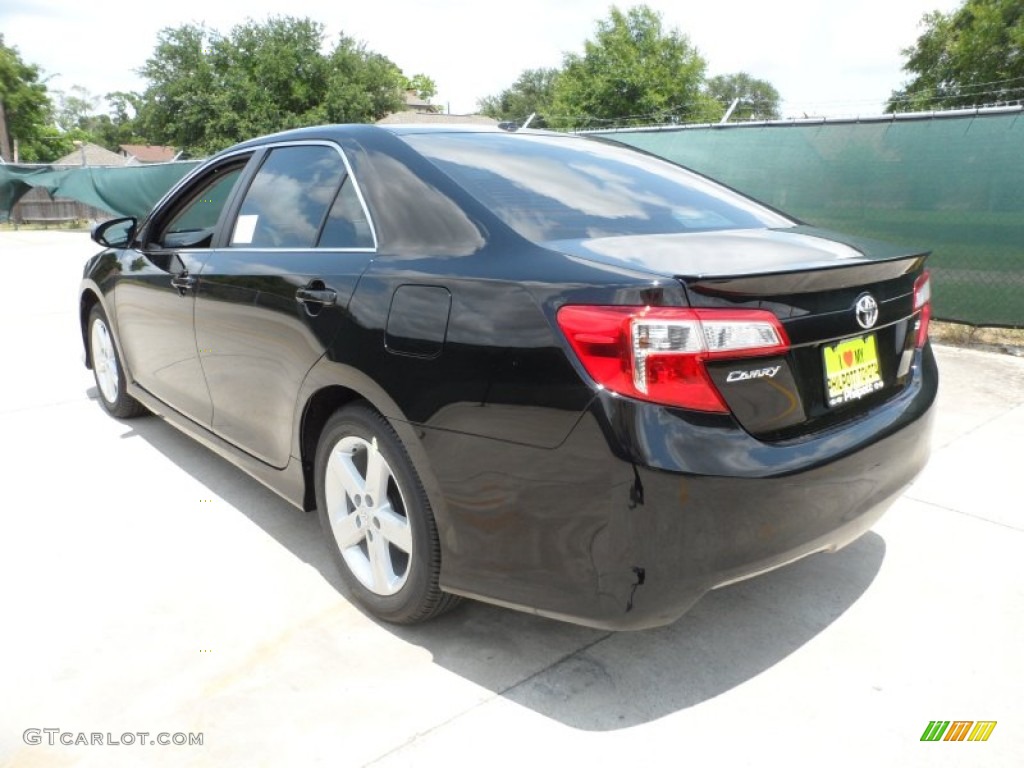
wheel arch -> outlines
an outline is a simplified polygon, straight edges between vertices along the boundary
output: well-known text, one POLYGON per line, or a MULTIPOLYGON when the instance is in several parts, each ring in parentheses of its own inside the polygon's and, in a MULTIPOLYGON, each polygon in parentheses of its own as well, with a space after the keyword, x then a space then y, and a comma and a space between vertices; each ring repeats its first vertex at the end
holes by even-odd
POLYGON ((448 518, 440 485, 431 467, 425 448, 415 425, 409 422, 393 400, 369 378, 349 367, 323 358, 308 375, 300 401, 301 405, 293 455, 299 456, 303 477, 303 507, 307 512, 316 508, 314 471, 316 449, 324 427, 331 415, 341 408, 356 402, 365 402, 384 417, 398 436, 426 492, 438 529, 442 554, 442 573, 444 567, 448 518))
POLYGON ((81 339, 83 346, 83 359, 86 369, 92 369, 92 363, 90 347, 88 339, 89 328, 88 328, 89 316, 94 306, 98 305, 103 306, 98 293, 91 288, 87 288, 82 291, 80 299, 79 315, 81 335, 81 339))
POLYGON ((299 438, 300 456, 304 482, 303 507, 307 512, 316 509, 314 471, 316 449, 325 425, 332 414, 350 403, 365 399, 356 391, 340 385, 329 385, 314 392, 306 402, 301 418, 299 438))

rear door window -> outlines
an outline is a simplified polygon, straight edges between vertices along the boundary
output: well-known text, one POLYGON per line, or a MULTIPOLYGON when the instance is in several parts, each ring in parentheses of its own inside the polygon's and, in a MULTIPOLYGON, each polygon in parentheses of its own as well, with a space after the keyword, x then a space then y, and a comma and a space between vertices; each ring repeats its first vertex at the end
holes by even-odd
POLYGON ((270 248, 311 248, 316 244, 328 213, 332 209, 340 186, 346 175, 345 165, 338 151, 328 146, 304 145, 273 148, 268 154, 245 194, 232 233, 230 245, 237 247, 270 248))
POLYGON ((344 180, 332 206, 330 213, 321 233, 318 245, 325 248, 339 248, 372 249, 375 245, 369 221, 352 179, 349 175, 344 180))

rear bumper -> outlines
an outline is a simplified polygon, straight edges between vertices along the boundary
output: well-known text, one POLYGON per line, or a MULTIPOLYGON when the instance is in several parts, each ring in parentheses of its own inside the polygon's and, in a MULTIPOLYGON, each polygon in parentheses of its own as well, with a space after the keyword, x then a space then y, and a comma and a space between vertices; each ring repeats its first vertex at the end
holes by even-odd
POLYGON ((928 460, 931 413, 908 427, 864 449, 822 467, 777 478, 746 479, 674 476, 663 472, 640 471, 646 506, 653 510, 632 522, 633 560, 645 568, 644 584, 635 589, 630 610, 601 617, 603 626, 620 629, 658 626, 676 621, 705 591, 757 575, 816 552, 837 550, 864 534, 897 498, 928 460))
POLYGON ((929 348, 918 354, 916 373, 904 391, 860 418, 808 439, 781 444, 763 444, 740 430, 730 418, 685 414, 621 398, 601 396, 561 447, 548 451, 509 445, 499 452, 503 470, 486 470, 489 453, 463 451, 462 478, 438 477, 446 491, 445 520, 440 522, 443 549, 442 586, 449 591, 573 622, 610 629, 639 629, 673 623, 708 590, 761 573, 812 553, 839 549, 867 531, 927 463, 938 374, 929 348))

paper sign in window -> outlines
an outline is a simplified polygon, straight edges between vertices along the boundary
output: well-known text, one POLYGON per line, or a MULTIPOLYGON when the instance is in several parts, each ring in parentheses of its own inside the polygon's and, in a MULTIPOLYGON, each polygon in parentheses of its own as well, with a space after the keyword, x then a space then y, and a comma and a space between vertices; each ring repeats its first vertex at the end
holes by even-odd
POLYGON ((237 219, 232 239, 232 244, 251 244, 253 240, 255 230, 259 217, 259 215, 239 215, 237 219))

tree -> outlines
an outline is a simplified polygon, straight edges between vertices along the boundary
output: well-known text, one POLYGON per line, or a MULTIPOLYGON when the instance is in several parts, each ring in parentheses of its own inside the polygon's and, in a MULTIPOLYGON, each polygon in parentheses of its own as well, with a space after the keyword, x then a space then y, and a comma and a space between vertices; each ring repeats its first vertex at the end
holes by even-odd
POLYGON ((886 109, 893 112, 943 108, 970 107, 985 104, 997 104, 1024 99, 1024 2, 1020 0, 967 0, 959 9, 948 14, 936 11, 925 15, 921 23, 924 29, 914 45, 901 51, 906 60, 903 70, 915 77, 900 89, 893 92, 886 109))
POLYGON ((428 102, 437 92, 436 84, 433 79, 423 74, 417 74, 405 80, 405 91, 415 91, 419 98, 428 102))
POLYGON ((486 97, 478 101, 478 108, 482 114, 504 121, 509 120, 521 123, 532 114, 537 115, 530 127, 543 128, 549 126, 547 119, 551 113, 554 96, 554 87, 560 71, 554 68, 525 69, 510 87, 493 96, 486 97))
POLYGON ((19 140, 19 161, 23 163, 50 163, 71 153, 75 148, 74 141, 79 140, 89 140, 88 136, 81 131, 69 132, 62 132, 53 122, 39 127, 31 139, 27 142, 19 140))
POLYGON ((715 76, 709 79, 706 86, 706 93, 726 108, 735 100, 739 100, 730 119, 743 120, 770 120, 780 118, 779 105, 780 97, 778 91, 767 81, 755 78, 743 71, 735 74, 715 76))
POLYGON ((157 143, 168 143, 178 147, 196 148, 201 152, 219 141, 209 134, 215 134, 214 123, 218 121, 217 107, 224 108, 225 94, 215 92, 218 87, 211 62, 214 52, 213 48, 220 40, 201 25, 185 25, 174 29, 166 28, 159 33, 156 51, 138 72, 150 82, 140 103, 139 120, 143 131, 157 143))
POLYGON ((325 118, 320 122, 347 123, 372 122, 404 108, 404 88, 405 78, 400 69, 384 55, 367 50, 364 45, 342 34, 329 58, 330 72, 324 107, 325 118))
POLYGON ((76 129, 85 129, 93 115, 100 100, 81 85, 73 85, 69 92, 54 91, 55 111, 56 124, 62 131, 67 132, 76 129))
POLYGON ((139 106, 139 94, 119 91, 106 94, 103 98, 108 108, 107 113, 97 112, 97 107, 101 99, 79 85, 71 86, 70 92, 54 91, 54 109, 56 125, 60 128, 60 136, 66 139, 66 146, 71 147, 74 140, 96 143, 116 153, 122 144, 149 143, 138 133, 136 117, 139 106))
POLYGON ((8 161, 13 159, 13 144, 16 139, 19 145, 19 159, 25 162, 44 162, 59 156, 59 148, 50 140, 56 132, 51 126, 52 108, 45 82, 41 80, 39 67, 23 62, 17 48, 6 46, 0 33, 0 157, 8 161))
POLYGON ((610 123, 675 119, 690 121, 715 120, 723 114, 724 108, 702 92, 706 63, 685 35, 674 29, 664 30, 660 15, 644 4, 624 12, 613 6, 608 18, 598 21, 596 39, 586 41, 583 55, 565 54, 562 72, 555 83, 552 123, 563 128, 603 125, 610 123))
POLYGON ((394 62, 341 34, 330 51, 323 54, 324 26, 307 18, 275 17, 261 23, 251 21, 233 28, 227 37, 195 24, 161 30, 154 53, 139 71, 149 83, 138 104, 140 130, 152 141, 176 146, 194 154, 210 153, 247 138, 285 129, 328 122, 369 122, 401 108, 405 78, 394 62))
POLYGON ((117 151, 122 144, 151 144, 140 132, 137 117, 142 99, 139 94, 134 92, 115 91, 105 94, 104 98, 108 106, 108 114, 94 115, 91 129, 97 143, 113 151, 117 151))
POLYGON ((61 136, 67 139, 66 145, 70 147, 74 140, 93 142, 115 152, 124 144, 148 143, 138 134, 136 116, 139 106, 139 95, 132 92, 114 92, 106 94, 103 98, 108 107, 108 113, 96 112, 100 99, 81 86, 75 85, 68 92, 54 91, 55 119, 61 136))

